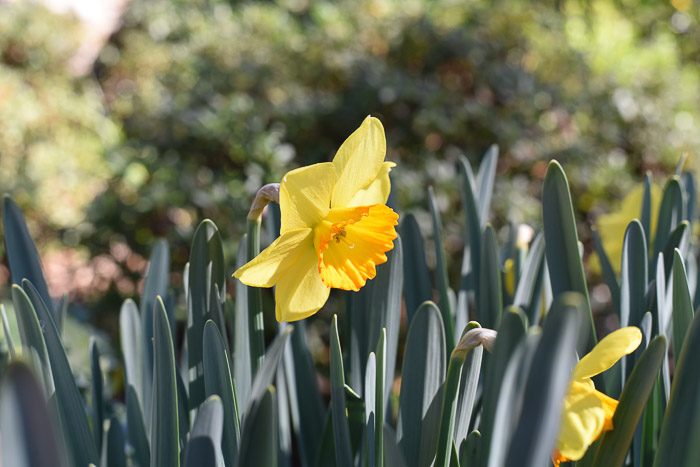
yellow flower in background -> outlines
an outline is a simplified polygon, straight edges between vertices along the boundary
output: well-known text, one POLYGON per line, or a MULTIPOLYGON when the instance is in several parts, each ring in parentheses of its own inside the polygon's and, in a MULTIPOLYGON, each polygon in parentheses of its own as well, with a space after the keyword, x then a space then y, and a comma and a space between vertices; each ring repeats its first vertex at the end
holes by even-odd
POLYGON ((626 327, 612 332, 604 338, 585 356, 579 361, 574 370, 568 392, 565 398, 557 444, 552 457, 555 467, 564 461, 575 461, 581 459, 590 445, 605 431, 613 429, 612 420, 618 401, 595 389, 592 377, 601 373, 612 367, 618 360, 634 351, 641 344, 642 333, 637 327, 626 327))
MULTIPOLYGON (((634 219, 640 219, 644 189, 644 184, 638 184, 624 198, 616 211, 599 216, 596 222, 596 226, 600 235, 603 246, 616 273, 620 272, 624 234, 629 223, 634 219)), ((652 183, 651 188, 651 228, 652 236, 655 231, 662 189, 657 185, 652 183)), ((600 272, 600 264, 597 256, 591 256, 590 266, 593 271, 600 272)), ((646 239, 648 244, 651 239, 646 239)))
POLYGON ((390 190, 389 171, 395 164, 385 161, 386 143, 383 126, 377 118, 367 117, 360 126, 341 146, 332 162, 320 163, 294 170, 285 175, 280 185, 279 200, 281 215, 281 235, 254 259, 237 270, 233 275, 246 285, 258 287, 275 287, 276 317, 278 321, 293 321, 303 319, 317 312, 327 301, 331 288, 357 291, 376 275, 376 266, 387 261, 386 252, 393 248, 393 241, 397 236, 395 228, 399 215, 386 205, 390 190))

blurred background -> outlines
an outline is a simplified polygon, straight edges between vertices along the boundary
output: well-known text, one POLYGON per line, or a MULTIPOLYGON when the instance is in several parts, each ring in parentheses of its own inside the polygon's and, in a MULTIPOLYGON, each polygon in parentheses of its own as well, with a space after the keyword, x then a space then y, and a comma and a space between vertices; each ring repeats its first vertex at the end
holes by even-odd
MULTIPOLYGON (((445 243, 449 256, 461 256, 462 221, 456 160, 463 153, 476 165, 491 143, 501 146, 492 219, 498 228, 510 221, 540 228, 539 198, 548 160, 560 159, 571 183, 581 239, 589 245, 590 226, 601 213, 613 211, 649 170, 659 184, 686 152, 692 165, 700 144, 700 30, 698 10, 691 0, 545 1, 417 0, 279 1, 169 0, 0 0, 0 187, 20 204, 39 247, 52 296, 68 295, 79 318, 115 334, 119 307, 125 298, 137 296, 149 251, 158 237, 171 243, 173 289, 180 289, 192 234, 201 219, 212 218, 221 231, 231 272, 251 195, 264 183, 278 181, 285 172, 297 166, 328 160, 368 113, 381 119, 387 131, 388 159, 399 164, 392 173, 395 204, 402 212, 414 211, 430 239, 425 195, 428 184, 435 186, 445 223, 445 243)), ((0 292, 7 294, 8 273, 5 260, 0 267, 0 292)))

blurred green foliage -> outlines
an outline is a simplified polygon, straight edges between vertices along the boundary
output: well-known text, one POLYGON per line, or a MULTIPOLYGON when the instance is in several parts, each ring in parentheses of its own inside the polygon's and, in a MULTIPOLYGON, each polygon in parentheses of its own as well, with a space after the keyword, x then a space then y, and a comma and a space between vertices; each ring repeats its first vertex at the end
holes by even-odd
POLYGON ((445 213, 445 246, 450 255, 461 250, 455 161, 462 151, 476 162, 491 143, 499 143, 502 153, 493 208, 497 222, 506 219, 540 225, 537 200, 548 159, 555 157, 565 162, 580 220, 626 193, 644 171, 663 172, 673 166, 682 151, 696 152, 700 145, 698 18, 685 1, 557 2, 421 0, 304 1, 132 0, 120 28, 110 39, 89 76, 72 77, 64 64, 76 46, 75 21, 24 3, 0 4, 0 184, 23 205, 40 239, 42 227, 60 230, 64 244, 86 246, 92 254, 104 253, 118 240, 144 255, 158 236, 169 236, 176 270, 184 265, 193 228, 204 217, 214 218, 227 241, 226 256, 231 261, 251 195, 262 183, 276 181, 294 166, 329 160, 341 141, 368 113, 380 117, 387 131, 389 158, 399 164, 393 173, 396 202, 404 211, 423 207, 427 184, 436 185, 440 206, 445 213))

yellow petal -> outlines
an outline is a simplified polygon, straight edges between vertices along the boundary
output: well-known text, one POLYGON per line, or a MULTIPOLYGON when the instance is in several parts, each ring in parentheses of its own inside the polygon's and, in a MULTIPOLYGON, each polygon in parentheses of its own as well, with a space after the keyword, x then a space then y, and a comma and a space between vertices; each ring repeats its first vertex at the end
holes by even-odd
POLYGON ((360 190, 356 193, 348 204, 348 207, 367 206, 378 204, 386 204, 389 196, 391 187, 390 183, 389 172, 396 164, 392 162, 384 162, 380 171, 375 179, 366 187, 360 190))
POLYGON ((326 162, 299 168, 291 171, 284 176, 280 186, 281 233, 294 229, 314 227, 318 222, 326 216, 330 208, 331 195, 337 179, 335 164, 326 162))
POLYGON ((349 207, 354 196, 360 191, 368 187, 375 181, 382 170, 386 151, 386 141, 383 126, 377 118, 367 117, 358 129, 349 136, 339 149, 333 161, 338 174, 338 179, 332 196, 331 207, 349 207))
POLYGON ((578 460, 582 458, 588 448, 600 435, 605 427, 606 417, 606 410, 594 391, 590 391, 587 386, 572 382, 569 393, 566 398, 555 452, 559 461, 568 460, 578 460))
POLYGON ((575 368, 573 378, 575 380, 586 378, 599 374, 611 367, 624 356, 629 354, 637 348, 641 342, 642 336, 641 331, 635 327, 631 326, 616 330, 606 336, 586 355, 579 361, 575 368))
POLYGON ((386 252, 393 248, 393 241, 397 236, 395 228, 399 216, 384 204, 365 207, 335 209, 330 212, 328 217, 315 229, 314 243, 318 257, 318 268, 323 282, 330 287, 357 291, 365 285, 367 279, 373 279, 376 274, 376 266, 387 261, 386 252))
POLYGON ((616 409, 619 403, 617 400, 612 398, 601 392, 596 390, 594 393, 598 398, 601 402, 603 408, 605 412, 605 421, 603 431, 608 431, 613 429, 613 425, 612 420, 616 409))
POLYGON ((233 275, 246 285, 257 287, 271 287, 276 283, 280 275, 291 266, 296 264, 298 259, 304 252, 305 247, 313 256, 314 252, 312 238, 312 230, 307 228, 288 231, 283 234, 251 261, 242 266, 233 275))
POLYGON ((294 321, 303 319, 317 312, 326 302, 330 293, 330 288, 323 283, 318 272, 317 258, 311 238, 305 243, 301 254, 296 258, 292 270, 280 277, 275 288, 276 316, 278 321, 294 321))

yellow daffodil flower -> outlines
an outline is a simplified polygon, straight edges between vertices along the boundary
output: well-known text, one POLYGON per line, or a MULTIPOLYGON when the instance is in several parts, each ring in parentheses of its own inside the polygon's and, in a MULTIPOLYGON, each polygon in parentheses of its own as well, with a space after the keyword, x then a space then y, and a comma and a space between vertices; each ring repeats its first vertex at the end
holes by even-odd
POLYGON ((386 205, 390 190, 389 171, 395 164, 385 161, 386 143, 383 126, 377 118, 367 117, 356 131, 341 145, 332 162, 320 163, 294 170, 285 175, 279 187, 279 201, 281 213, 281 235, 254 259, 237 270, 233 275, 246 285, 258 287, 275 287, 276 317, 278 321, 293 321, 303 319, 317 312, 327 301, 331 288, 357 291, 376 275, 376 266, 387 261, 386 252, 392 249, 399 215, 386 205))
MULTIPOLYGON (((620 273, 623 243, 624 235, 629 222, 636 218, 640 218, 644 191, 644 184, 638 184, 629 192, 621 202, 617 210, 597 217, 596 225, 605 251, 616 273, 620 273)), ((651 187, 651 232, 655 232, 659 206, 662 195, 662 189, 654 183, 651 187)), ((600 273, 601 269, 598 256, 591 256, 590 267, 595 273, 600 273)))
POLYGON ((613 429, 612 420, 618 401, 596 390, 591 378, 611 368, 618 360, 634 351, 640 345, 642 334, 637 327, 625 327, 611 333, 604 338, 585 356, 579 361, 574 370, 568 392, 565 398, 557 444, 552 457, 555 467, 564 461, 575 461, 581 459, 590 445, 605 431, 613 429))

